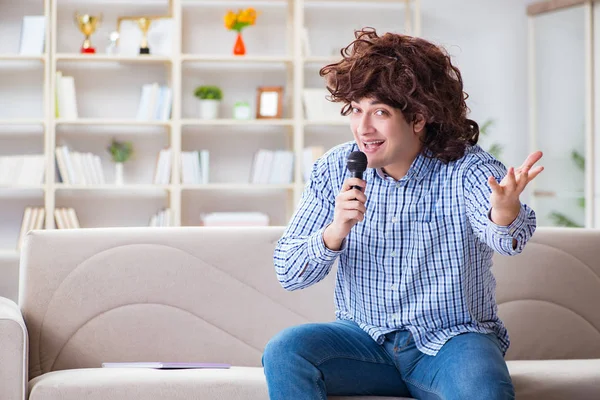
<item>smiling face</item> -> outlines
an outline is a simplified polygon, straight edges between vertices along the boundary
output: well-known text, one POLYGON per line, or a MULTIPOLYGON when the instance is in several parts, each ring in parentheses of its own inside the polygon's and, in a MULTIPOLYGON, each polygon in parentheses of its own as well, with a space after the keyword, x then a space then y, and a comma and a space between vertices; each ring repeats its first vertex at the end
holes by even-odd
POLYGON ((421 150, 422 146, 420 138, 424 131, 425 123, 421 115, 417 114, 414 122, 407 122, 400 110, 385 104, 373 98, 365 98, 351 103, 351 127, 355 140, 359 147, 367 156, 369 168, 384 168, 389 175, 398 180, 405 175, 408 169, 421 150))

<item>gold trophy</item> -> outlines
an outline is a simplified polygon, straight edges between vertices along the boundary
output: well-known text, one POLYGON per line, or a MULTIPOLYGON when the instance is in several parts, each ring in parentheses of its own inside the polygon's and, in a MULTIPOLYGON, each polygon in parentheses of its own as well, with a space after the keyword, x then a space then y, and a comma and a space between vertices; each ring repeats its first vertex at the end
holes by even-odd
POLYGON ((85 35, 85 39, 81 48, 81 53, 92 54, 96 52, 95 48, 91 44, 90 37, 95 31, 97 27, 100 23, 102 19, 102 13, 98 16, 94 16, 87 14, 83 14, 75 13, 75 21, 80 31, 85 35))
POLYGON ((138 19, 137 18, 137 22, 139 27, 142 32, 143 35, 139 52, 141 54, 150 54, 150 50, 148 46, 148 40, 147 36, 152 20, 149 18, 143 17, 138 19))

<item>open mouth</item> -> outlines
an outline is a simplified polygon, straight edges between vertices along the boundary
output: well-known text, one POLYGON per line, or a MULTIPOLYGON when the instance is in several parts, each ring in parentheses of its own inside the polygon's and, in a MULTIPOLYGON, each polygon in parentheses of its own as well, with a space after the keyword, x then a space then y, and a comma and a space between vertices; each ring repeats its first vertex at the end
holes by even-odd
POLYGON ((365 152, 373 152, 380 148, 379 147, 385 142, 382 140, 375 140, 371 141, 363 141, 363 144, 365 152))

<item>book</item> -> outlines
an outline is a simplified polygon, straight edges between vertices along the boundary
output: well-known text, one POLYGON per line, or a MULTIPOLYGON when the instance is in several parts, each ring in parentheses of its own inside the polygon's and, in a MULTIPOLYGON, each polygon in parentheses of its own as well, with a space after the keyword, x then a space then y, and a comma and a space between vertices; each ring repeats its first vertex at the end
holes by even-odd
POLYGON ((19 53, 22 55, 43 55, 45 44, 46 20, 44 16, 24 16, 21 28, 20 45, 19 53))
POLYGON ((201 363, 179 362, 106 362, 101 364, 103 368, 139 368, 162 369, 227 369, 231 367, 231 364, 213 363, 201 363))

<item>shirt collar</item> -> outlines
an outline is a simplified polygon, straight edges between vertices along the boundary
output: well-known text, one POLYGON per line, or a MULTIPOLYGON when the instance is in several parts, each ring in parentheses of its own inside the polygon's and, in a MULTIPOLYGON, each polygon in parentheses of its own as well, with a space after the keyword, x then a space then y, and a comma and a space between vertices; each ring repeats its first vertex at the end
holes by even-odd
MULTIPOLYGON (((436 163, 436 159, 432 156, 430 150, 425 149, 419 153, 411 165, 407 173, 400 181, 406 180, 415 179, 419 182, 432 170, 436 163)), ((395 180, 387 174, 385 172, 382 168, 376 168, 376 174, 383 179, 390 180, 388 179, 395 180)))

